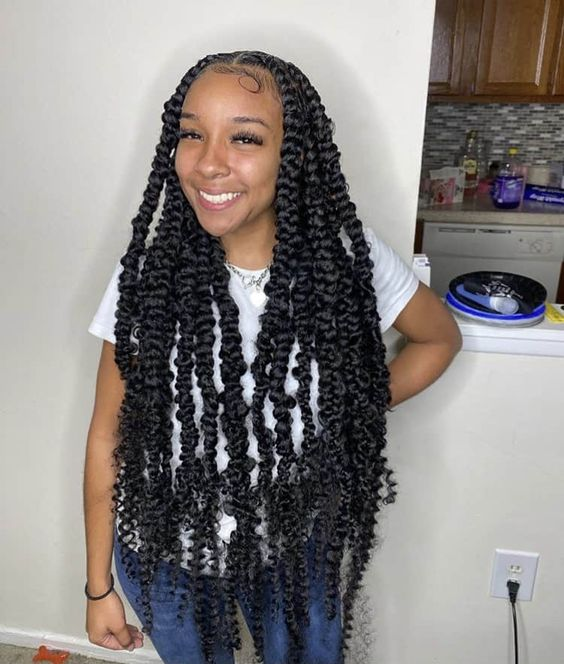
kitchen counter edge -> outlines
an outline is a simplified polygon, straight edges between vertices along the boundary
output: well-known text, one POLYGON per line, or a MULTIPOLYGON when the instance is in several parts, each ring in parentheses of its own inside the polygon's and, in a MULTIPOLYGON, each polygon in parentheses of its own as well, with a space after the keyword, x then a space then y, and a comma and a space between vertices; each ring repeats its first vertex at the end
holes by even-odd
POLYGON ((551 206, 540 204, 525 204, 520 208, 512 210, 495 210, 491 204, 480 202, 467 203, 425 207, 419 207, 417 211, 417 219, 426 222, 478 223, 500 225, 524 225, 541 226, 564 227, 564 206, 551 206))
POLYGON ((463 339, 463 350, 494 353, 521 355, 534 355, 558 357, 564 357, 564 323, 553 323, 546 319, 534 326, 528 327, 506 327, 481 324, 455 315, 455 319, 459 326, 463 339))

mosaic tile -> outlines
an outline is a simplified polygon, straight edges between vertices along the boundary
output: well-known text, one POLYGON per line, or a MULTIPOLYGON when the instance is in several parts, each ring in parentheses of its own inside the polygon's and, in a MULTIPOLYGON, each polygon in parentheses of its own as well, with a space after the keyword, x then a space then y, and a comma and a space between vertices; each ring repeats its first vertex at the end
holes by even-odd
POLYGON ((522 161, 531 164, 540 164, 552 161, 564 161, 564 136, 563 127, 564 105, 524 104, 457 104, 429 103, 427 111, 422 162, 422 173, 427 176, 429 168, 437 168, 455 163, 464 145, 466 132, 471 129, 477 129, 481 138, 489 143, 489 159, 498 158, 512 145, 519 147, 519 155, 522 161))

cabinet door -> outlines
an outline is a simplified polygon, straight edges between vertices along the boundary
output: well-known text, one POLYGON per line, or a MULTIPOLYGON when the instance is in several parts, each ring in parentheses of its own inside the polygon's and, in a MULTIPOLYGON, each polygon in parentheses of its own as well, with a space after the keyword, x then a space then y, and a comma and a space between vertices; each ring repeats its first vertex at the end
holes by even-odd
POLYGON ((564 96, 564 7, 562 7, 561 15, 561 19, 559 27, 558 47, 555 53, 554 64, 554 75, 552 91, 553 95, 559 95, 564 96))
POLYGON ((560 0, 484 0, 480 37, 476 83, 474 93, 486 95, 545 95, 550 93, 550 82, 551 68, 559 30, 560 0))
POLYGON ((460 85, 462 50, 462 28, 464 20, 464 11, 463 0, 436 0, 433 34, 429 87, 430 94, 456 94, 460 92, 460 85))

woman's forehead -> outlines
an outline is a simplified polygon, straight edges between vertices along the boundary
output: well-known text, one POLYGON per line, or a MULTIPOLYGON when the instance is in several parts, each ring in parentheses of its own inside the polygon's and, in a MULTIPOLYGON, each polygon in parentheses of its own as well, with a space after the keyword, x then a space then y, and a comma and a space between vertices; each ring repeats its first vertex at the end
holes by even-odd
POLYGON ((282 109, 278 95, 274 94, 274 82, 270 85, 263 85, 260 79, 244 71, 236 73, 229 73, 217 72, 210 68, 202 73, 192 84, 187 93, 183 105, 183 113, 187 112, 198 115, 223 115, 258 113, 268 115, 270 119, 281 118, 282 109))

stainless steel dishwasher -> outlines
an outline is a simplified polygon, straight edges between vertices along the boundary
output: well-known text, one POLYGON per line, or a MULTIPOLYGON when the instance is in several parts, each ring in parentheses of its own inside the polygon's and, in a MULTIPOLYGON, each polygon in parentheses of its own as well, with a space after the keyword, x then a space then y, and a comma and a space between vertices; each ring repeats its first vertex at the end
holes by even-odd
POLYGON ((461 274, 481 270, 510 272, 525 275, 543 284, 547 290, 548 301, 555 302, 564 258, 564 227, 458 223, 454 222, 425 222, 423 228, 422 251, 429 257, 431 265, 431 287, 441 296, 445 296, 450 280, 461 274))

